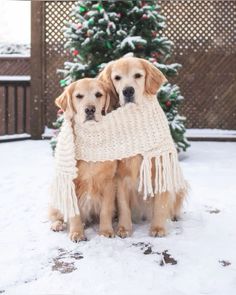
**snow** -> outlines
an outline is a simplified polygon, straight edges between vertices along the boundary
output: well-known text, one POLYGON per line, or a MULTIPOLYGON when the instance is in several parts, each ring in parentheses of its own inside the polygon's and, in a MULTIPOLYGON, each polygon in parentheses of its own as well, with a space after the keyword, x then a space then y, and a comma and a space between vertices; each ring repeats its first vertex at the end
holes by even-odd
POLYGON ((31 1, 19 1, 1 0, 1 6, 0 29, 0 43, 5 43, 26 44, 30 44, 31 24, 31 1))
POLYGON ((0 141, 3 140, 11 140, 15 139, 14 140, 16 139, 29 138, 31 137, 31 135, 26 133, 23 133, 19 134, 5 135, 1 135, 0 137, 0 141))
POLYGON ((119 45, 119 46, 122 50, 125 46, 128 46, 132 48, 130 49, 135 49, 135 45, 134 45, 135 43, 146 44, 146 42, 142 37, 138 36, 129 36, 125 38, 124 38, 120 44, 119 45))
POLYGON ((196 295, 200 294, 233 295, 236 289, 236 255, 235 251, 236 239, 235 231, 236 217, 236 189, 235 178, 236 156, 236 143, 194 142, 188 152, 180 155, 183 171, 191 186, 190 196, 185 206, 182 221, 169 223, 169 235, 164 238, 152 238, 148 236, 148 226, 146 222, 134 225, 134 232, 132 237, 123 240, 119 238, 109 239, 97 236, 97 225, 93 225, 86 229, 88 241, 75 244, 69 240, 66 232, 56 233, 50 231, 46 214, 49 195, 48 188, 53 176, 53 158, 48 141, 28 141, 0 144, 0 194, 1 198, 0 209, 0 293, 21 295, 34 294, 99 294, 160 295, 196 295), (163 258, 166 262, 161 267, 163 258), (168 260, 168 252, 171 256, 168 260))
POLYGON ((236 138, 236 130, 231 130, 213 129, 187 129, 186 134, 187 137, 191 137, 192 138, 197 137, 206 138, 204 137, 212 138, 216 137, 221 138, 227 138, 231 137, 232 138, 236 138))
POLYGON ((42 135, 42 139, 48 139, 52 138, 55 134, 56 129, 49 128, 46 126, 45 125, 44 132, 42 135))
POLYGON ((4 43, 0 43, 0 57, 9 59, 10 58, 15 58, 30 57, 30 45, 26 44, 22 44, 4 43))
POLYGON ((9 76, 4 76, 0 75, 0 81, 30 81, 31 79, 31 77, 26 75, 21 76, 19 75, 15 76, 17 75, 9 76))

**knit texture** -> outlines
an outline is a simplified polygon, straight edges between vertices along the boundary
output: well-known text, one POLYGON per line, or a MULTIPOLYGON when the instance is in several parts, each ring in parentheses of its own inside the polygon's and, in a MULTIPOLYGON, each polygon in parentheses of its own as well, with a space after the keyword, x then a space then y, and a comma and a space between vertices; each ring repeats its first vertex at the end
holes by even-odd
POLYGON ((56 161, 56 177, 52 191, 52 205, 56 208, 60 209, 66 217, 72 217, 78 213, 78 206, 75 198, 75 190, 73 180, 76 176, 76 160, 80 160, 96 162, 118 160, 141 154, 143 159, 140 169, 140 176, 139 191, 143 193, 144 199, 166 191, 175 192, 186 189, 186 184, 178 160, 177 152, 173 141, 170 132, 167 119, 156 98, 147 98, 144 103, 139 105, 135 104, 128 104, 108 114, 99 122, 89 121, 81 125, 77 122, 76 118, 65 118, 62 129, 60 133, 55 155, 56 161), (155 165, 155 175, 152 175, 152 165, 155 165), (74 122, 72 129, 72 121, 74 122))

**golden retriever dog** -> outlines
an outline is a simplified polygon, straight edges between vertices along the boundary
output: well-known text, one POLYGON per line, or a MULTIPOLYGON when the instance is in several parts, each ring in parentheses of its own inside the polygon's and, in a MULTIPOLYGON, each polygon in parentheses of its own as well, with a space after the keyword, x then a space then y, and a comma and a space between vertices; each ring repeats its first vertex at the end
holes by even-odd
MULTIPOLYGON (((99 234, 108 237, 113 237, 114 233, 112 225, 112 220, 115 203, 115 183, 114 178, 117 167, 117 162, 86 162, 81 160, 77 161, 78 175, 75 180, 76 192, 78 199, 78 204, 80 211, 80 215, 74 217, 69 220, 69 235, 71 240, 75 242, 85 239, 84 228, 84 224, 90 222, 93 218, 99 219, 99 234)), ((73 117, 77 119, 80 124, 85 124, 90 120, 99 121, 102 117, 102 113, 107 113, 110 102, 110 98, 105 83, 96 79, 86 78, 70 84, 56 101, 56 105, 64 111, 70 112, 73 117)), ((49 208, 49 217, 52 222, 51 228, 55 231, 63 230, 63 216, 57 209, 49 208)))
MULTIPOLYGON (((166 223, 169 218, 173 219, 179 217, 185 193, 181 191, 174 196, 169 192, 165 192, 152 198, 147 201, 143 201, 142 194, 138 194, 137 190, 139 179, 139 174, 142 157, 138 155, 118 162, 117 174, 118 180, 118 186, 117 199, 119 214, 119 221, 117 234, 123 238, 129 236, 132 231, 132 219, 133 215, 139 213, 143 214, 143 209, 147 207, 151 218, 150 235, 155 237, 157 236, 161 237, 166 235, 166 223)), ((103 71, 99 74, 98 78, 106 83, 109 83, 113 94, 119 101, 121 107, 128 103, 134 103, 139 104, 145 99, 156 99, 156 94, 163 83, 167 81, 164 75, 155 67, 149 62, 143 59, 132 57, 124 57, 108 64, 103 71)), ((155 175, 154 167, 152 175, 155 175)))

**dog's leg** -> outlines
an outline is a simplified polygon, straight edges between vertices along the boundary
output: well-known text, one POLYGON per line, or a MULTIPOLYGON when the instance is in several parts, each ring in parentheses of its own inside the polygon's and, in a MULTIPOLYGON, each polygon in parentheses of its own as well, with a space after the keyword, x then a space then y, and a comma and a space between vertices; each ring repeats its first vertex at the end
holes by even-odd
POLYGON ((125 183, 125 182, 120 179, 119 178, 118 183, 117 200, 119 215, 119 220, 117 234, 119 236, 122 238, 125 238, 131 235, 132 229, 131 211, 130 204, 130 194, 132 193, 128 187, 125 183))
POLYGON ((81 217, 80 215, 76 215, 75 217, 70 218, 69 223, 69 236, 70 238, 73 242, 77 242, 86 240, 84 232, 84 226, 82 222, 81 217))
POLYGON ((176 196, 172 209, 172 221, 178 221, 181 215, 181 212, 183 205, 184 200, 186 196, 186 191, 179 191, 176 195, 176 196))
POLYGON ((115 191, 114 184, 111 182, 110 184, 106 184, 102 193, 101 209, 100 214, 99 233, 99 234, 104 236, 107 237, 114 237, 114 231, 112 225, 112 219, 114 211, 115 199, 115 191))
POLYGON ((50 207, 49 206, 48 216, 50 221, 52 221, 51 228, 51 230, 56 231, 63 231, 64 229, 64 221, 63 214, 57 209, 50 207))
POLYGON ((171 196, 169 192, 165 192, 158 195, 156 195, 153 199, 153 214, 152 218, 150 231, 150 235, 156 237, 161 237, 166 235, 166 223, 168 219, 169 217, 170 219, 170 202, 171 196))

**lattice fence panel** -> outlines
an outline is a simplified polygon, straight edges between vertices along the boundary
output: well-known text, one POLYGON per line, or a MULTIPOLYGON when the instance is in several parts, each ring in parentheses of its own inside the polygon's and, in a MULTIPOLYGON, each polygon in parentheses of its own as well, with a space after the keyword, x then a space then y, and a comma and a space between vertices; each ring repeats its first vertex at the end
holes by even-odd
POLYGON ((236 22, 236 0, 161 0, 162 12, 167 17, 167 27, 163 33, 175 43, 173 61, 181 63, 183 66, 179 76, 173 82, 179 84, 185 97, 185 101, 181 111, 187 118, 187 126, 190 128, 211 128, 236 129, 236 22))
POLYGON ((63 69, 64 60, 68 60, 64 47, 66 40, 63 35, 62 29, 64 25, 64 20, 70 20, 70 15, 72 6, 74 3, 74 1, 46 1, 44 5, 45 23, 45 73, 44 77, 45 85, 45 101, 46 123, 51 124, 55 120, 56 114, 56 108, 54 102, 55 98, 59 95, 62 90, 59 85, 60 77, 57 73, 57 69, 63 69))
POLYGON ((17 57, 13 58, 9 56, 10 57, 0 57, 0 75, 24 75, 30 75, 30 57, 17 57))
MULTIPOLYGON (((175 44, 172 61, 181 63, 183 66, 179 76, 171 81, 179 85, 185 98, 184 104, 182 108, 182 112, 187 118, 187 126, 193 128, 213 128, 236 129, 236 25, 236 0, 158 0, 162 7, 162 14, 166 16, 168 25, 163 34, 170 38, 175 44)), ((61 90, 59 86, 59 77, 56 73, 57 68, 63 68, 63 62, 69 58, 65 56, 63 45, 65 41, 61 30, 63 26, 63 21, 70 18, 69 16, 74 1, 46 1, 44 6, 45 20, 45 74, 46 118, 49 125, 55 118, 54 98, 59 94, 61 90)))

